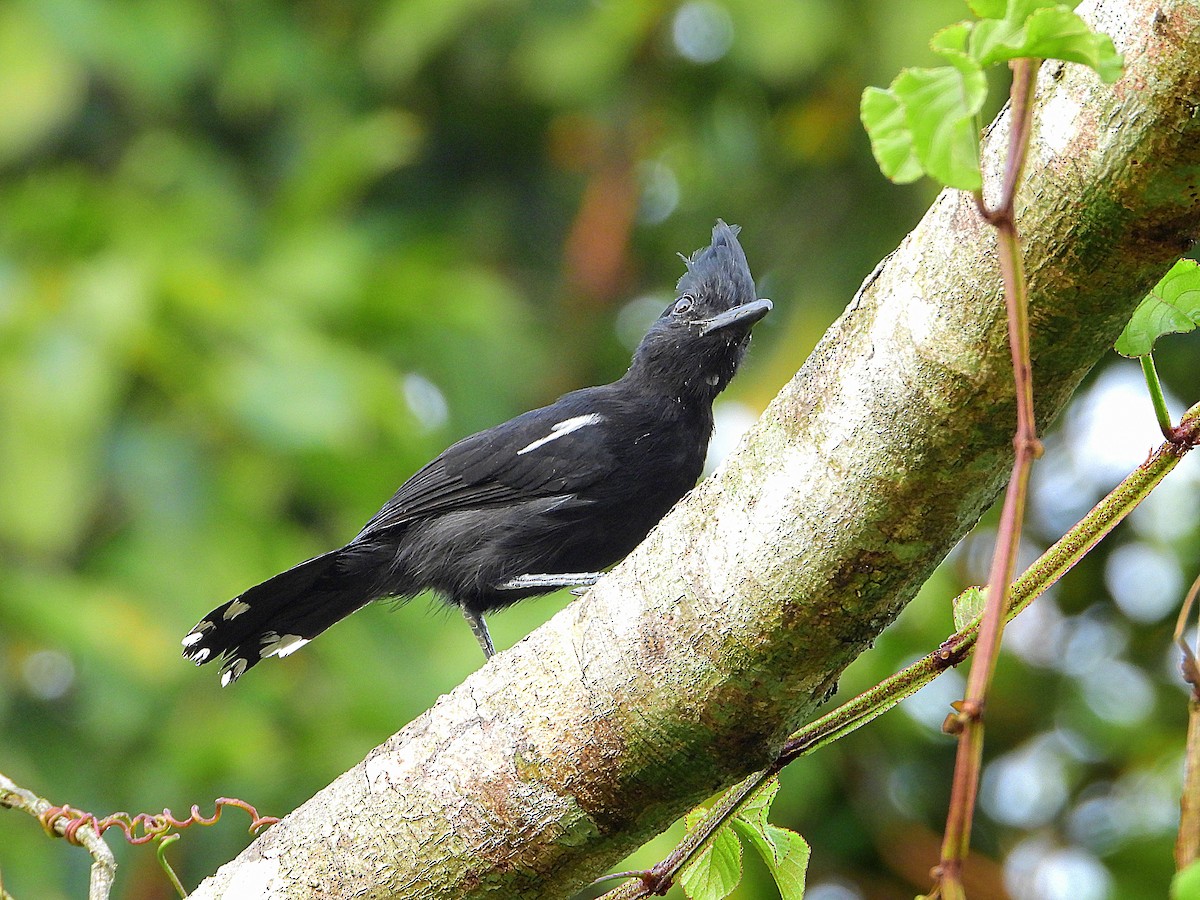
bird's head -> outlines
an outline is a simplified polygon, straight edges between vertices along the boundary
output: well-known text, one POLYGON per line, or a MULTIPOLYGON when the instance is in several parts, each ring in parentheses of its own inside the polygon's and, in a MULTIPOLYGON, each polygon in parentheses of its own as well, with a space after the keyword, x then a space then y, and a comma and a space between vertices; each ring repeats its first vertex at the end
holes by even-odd
POLYGON ((675 300, 653 324, 635 353, 630 375, 647 378, 684 396, 710 400, 725 388, 734 375, 748 345, 752 326, 772 309, 771 301, 757 298, 753 278, 737 236, 739 228, 718 220, 709 246, 683 258, 687 270, 677 284, 675 300))

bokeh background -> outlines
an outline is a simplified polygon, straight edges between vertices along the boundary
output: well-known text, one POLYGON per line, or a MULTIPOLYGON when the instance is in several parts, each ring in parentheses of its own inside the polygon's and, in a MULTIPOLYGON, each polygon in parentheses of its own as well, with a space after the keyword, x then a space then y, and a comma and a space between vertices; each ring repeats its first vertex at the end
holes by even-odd
MULTIPOLYGON (((230 794, 282 815, 450 690, 482 661, 467 627, 426 600, 363 611, 287 661, 266 663, 231 690, 180 660, 178 640, 203 613, 253 583, 350 537, 404 478, 453 440, 574 388, 618 377, 647 321, 665 306, 682 267, 674 254, 704 245, 716 217, 743 225, 743 244, 774 314, 757 328, 751 359, 719 407, 718 456, 790 376, 878 260, 892 250, 934 195, 929 184, 896 189, 877 173, 855 111, 864 84, 886 84, 902 65, 928 63, 927 37, 967 12, 958 0, 896 4, 879 0, 392 0, 388 2, 208 3, 197 0, 10 0, 0 6, 0 771, 55 801, 97 811, 182 809, 230 794)), ((1091 559, 1012 628, 989 713, 988 755, 972 870, 977 897, 1140 898, 1166 894, 1187 707, 1169 640, 1178 601, 1200 564, 1199 469, 1189 463, 1091 559)), ((811 900, 907 898, 926 886, 945 812, 953 745, 937 728, 962 684, 954 673, 872 726, 787 771, 774 818, 812 841, 811 900)), ((1112 357, 1087 384, 1038 463, 1027 555, 1031 559, 1141 459, 1158 438, 1136 363, 1112 357)), ((949 597, 984 574, 991 533, 985 519, 902 617, 842 679, 843 698, 935 647, 952 629, 949 597)), ((84 896, 87 855, 48 838, 25 815, 0 812, 2 885, 22 900, 84 896)), ((249 841, 237 812, 213 829, 189 831, 168 853, 191 886, 249 841)), ((172 898, 150 850, 115 841, 119 898, 172 898)), ((1200 396, 1197 339, 1166 340, 1158 364, 1170 391, 1189 404, 1200 396)), ((497 644, 507 647, 568 601, 557 594, 492 618, 497 644)), ((776 896, 751 859, 739 899, 776 896)), ((647 866, 670 850, 675 834, 656 841, 628 863, 647 866)))

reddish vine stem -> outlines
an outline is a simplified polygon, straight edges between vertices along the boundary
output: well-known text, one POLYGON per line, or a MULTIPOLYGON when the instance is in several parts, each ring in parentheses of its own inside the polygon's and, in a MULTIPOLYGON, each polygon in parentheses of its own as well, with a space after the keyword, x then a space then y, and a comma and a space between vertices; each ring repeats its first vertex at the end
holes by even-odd
POLYGON ((278 818, 260 815, 255 807, 240 799, 222 797, 216 800, 213 816, 207 817, 201 814, 197 805, 193 805, 188 819, 179 819, 167 808, 160 814, 116 812, 102 817, 67 806, 52 806, 39 813, 38 818, 49 834, 58 833, 69 842, 79 844, 78 833, 81 828, 90 827, 100 834, 112 828, 121 829, 127 842, 134 845, 144 844, 175 831, 195 825, 208 826, 218 823, 225 807, 236 807, 246 812, 252 819, 249 830, 252 834, 267 826, 279 822, 278 818))
POLYGON ((278 818, 260 815, 251 804, 236 798, 217 798, 213 816, 204 816, 196 805, 191 806, 190 815, 184 819, 177 818, 168 808, 159 814, 118 812, 102 817, 65 805, 57 806, 17 785, 0 773, 0 806, 23 810, 36 818, 48 835, 65 839, 69 843, 83 847, 90 852, 94 861, 88 900, 104 900, 109 896, 115 875, 115 860, 103 837, 104 832, 113 828, 119 829, 131 845, 144 844, 193 825, 211 826, 217 823, 226 807, 235 807, 246 812, 252 819, 249 829, 251 833, 278 822, 278 818))
POLYGON ((965 900, 961 869, 968 852, 981 768, 984 732, 983 719, 987 693, 996 665, 1022 526, 1031 463, 1043 451, 1036 434, 1030 356, 1027 286, 1024 274, 1021 245, 1015 222, 1015 197, 1026 157, 1032 118, 1032 94, 1040 60, 1020 59, 1013 61, 1009 143, 1000 202, 993 210, 987 207, 980 193, 975 201, 984 219, 997 228, 1000 266, 1004 286, 1017 409, 1014 464, 1001 515, 988 582, 989 587, 976 650, 968 678, 966 696, 957 706, 957 714, 947 719, 947 730, 960 734, 940 863, 935 869, 934 894, 950 900, 965 900))

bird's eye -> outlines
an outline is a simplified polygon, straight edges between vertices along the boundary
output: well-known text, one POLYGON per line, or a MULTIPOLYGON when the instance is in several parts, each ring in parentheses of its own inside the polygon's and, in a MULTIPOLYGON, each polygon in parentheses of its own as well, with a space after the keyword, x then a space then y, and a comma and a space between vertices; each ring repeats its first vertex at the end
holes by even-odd
POLYGON ((693 297, 688 294, 683 294, 675 303, 672 312, 675 315, 681 315, 686 313, 691 310, 695 302, 693 297))

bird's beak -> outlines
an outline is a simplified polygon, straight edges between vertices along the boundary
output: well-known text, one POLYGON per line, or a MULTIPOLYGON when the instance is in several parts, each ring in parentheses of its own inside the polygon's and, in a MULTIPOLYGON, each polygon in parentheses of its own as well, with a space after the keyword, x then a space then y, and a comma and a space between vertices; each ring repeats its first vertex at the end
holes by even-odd
POLYGON ((705 336, 711 333, 736 324, 745 325, 747 328, 763 318, 772 308, 772 302, 767 299, 756 299, 756 300, 734 307, 708 319, 702 320, 697 323, 700 327, 700 335, 705 336))

